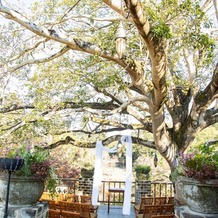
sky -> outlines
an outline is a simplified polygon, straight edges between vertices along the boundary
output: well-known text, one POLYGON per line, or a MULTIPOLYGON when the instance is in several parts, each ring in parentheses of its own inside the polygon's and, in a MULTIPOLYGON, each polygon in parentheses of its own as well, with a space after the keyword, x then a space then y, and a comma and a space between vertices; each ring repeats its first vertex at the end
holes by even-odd
POLYGON ((28 9, 30 7, 31 3, 32 3, 36 0, 12 0, 14 1, 10 0, 2 0, 2 4, 5 5, 5 3, 9 4, 14 8, 13 6, 17 6, 18 8, 16 9, 23 8, 21 9, 25 8, 28 9))

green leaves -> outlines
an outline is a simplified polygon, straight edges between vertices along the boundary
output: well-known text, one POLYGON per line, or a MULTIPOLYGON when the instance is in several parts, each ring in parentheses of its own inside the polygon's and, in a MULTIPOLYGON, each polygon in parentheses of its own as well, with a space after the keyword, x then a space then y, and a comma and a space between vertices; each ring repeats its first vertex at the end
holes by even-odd
POLYGON ((155 37, 159 38, 163 38, 170 39, 172 36, 172 34, 171 34, 169 26, 162 22, 159 23, 152 27, 151 31, 155 37))
POLYGON ((218 154, 217 143, 214 145, 209 145, 208 143, 204 143, 199 145, 197 150, 193 153, 183 154, 181 158, 180 157, 180 162, 181 166, 178 168, 182 167, 183 169, 182 173, 187 176, 190 177, 200 180, 210 179, 214 179, 217 178, 218 166, 218 154))

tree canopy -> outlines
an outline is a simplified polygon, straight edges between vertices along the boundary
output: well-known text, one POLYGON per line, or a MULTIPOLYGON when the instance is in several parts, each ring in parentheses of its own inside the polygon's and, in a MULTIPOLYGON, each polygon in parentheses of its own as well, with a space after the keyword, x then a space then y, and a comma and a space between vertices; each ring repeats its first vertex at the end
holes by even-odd
POLYGON ((177 154, 186 150, 200 131, 218 122, 217 106, 218 90, 217 33, 218 8, 217 1, 175 0, 105 0, 101 1, 75 0, 48 0, 35 2, 29 10, 14 5, 9 1, 0 1, 1 28, 0 39, 2 48, 0 52, 1 82, 0 103, 0 130, 1 144, 5 146, 12 143, 33 140, 37 143, 41 143, 47 148, 53 148, 63 144, 71 144, 75 146, 94 148, 97 140, 102 140, 105 146, 119 138, 119 132, 128 129, 132 131, 133 142, 157 150, 168 162, 173 170, 177 154), (123 49, 120 55, 117 50, 116 45, 123 49), (116 32, 120 27, 123 34, 116 32), (153 135, 147 138, 147 132, 153 135))

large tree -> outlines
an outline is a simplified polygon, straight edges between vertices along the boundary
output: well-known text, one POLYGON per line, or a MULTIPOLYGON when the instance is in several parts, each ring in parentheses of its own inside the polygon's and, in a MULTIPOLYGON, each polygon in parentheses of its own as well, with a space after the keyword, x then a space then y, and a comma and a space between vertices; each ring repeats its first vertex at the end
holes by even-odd
POLYGON ((157 150, 168 162, 173 171, 178 153, 187 149, 200 131, 218 122, 216 100, 218 96, 218 88, 217 37, 217 1, 207 0, 203 1, 187 0, 143 0, 105 0, 101 1, 77 0, 47 0, 34 4, 31 11, 18 8, 6 2, 0 2, 1 28, 0 38, 1 42, 1 81, 0 130, 2 144, 10 143, 14 140, 34 138, 42 142, 47 142, 47 148, 53 148, 62 144, 72 144, 76 146, 94 148, 96 140, 102 139, 105 145, 119 139, 119 135, 112 136, 106 133, 128 129, 132 130, 133 142, 157 150), (115 46, 116 42, 118 47, 126 46, 126 50, 119 53, 115 46), (147 133, 152 133, 153 139, 148 141, 147 133), (120 46, 119 41, 125 44, 120 46))

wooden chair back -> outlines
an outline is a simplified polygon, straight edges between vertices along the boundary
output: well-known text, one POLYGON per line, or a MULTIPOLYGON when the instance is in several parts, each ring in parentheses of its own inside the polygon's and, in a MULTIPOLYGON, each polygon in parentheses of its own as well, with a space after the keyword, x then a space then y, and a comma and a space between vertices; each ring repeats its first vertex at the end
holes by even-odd
POLYGON ((97 212, 98 208, 97 204, 96 206, 93 206, 92 203, 92 196, 90 195, 81 195, 80 197, 81 203, 87 203, 91 205, 91 211, 92 213, 97 212))
POLYGON ((48 214, 48 218, 60 218, 60 214, 61 215, 59 210, 49 209, 48 214))
POLYGON ((160 210, 160 205, 145 205, 144 208, 143 214, 143 218, 149 218, 153 215, 158 215, 160 210))
POLYGON ((81 203, 90 203, 91 205, 91 196, 89 195, 81 195, 80 197, 81 203))
POLYGON ((68 211, 75 212, 76 210, 76 208, 74 202, 61 201, 57 202, 59 203, 61 214, 63 210, 64 211, 68 211))
POLYGON ((140 211, 144 211, 144 206, 147 205, 152 205, 153 199, 152 197, 143 197, 141 198, 140 207, 140 211))
POLYGON ((153 204, 156 205, 166 204, 167 202, 167 197, 154 197, 153 204))
POLYGON ((153 201, 153 197, 143 197, 142 195, 141 199, 140 204, 135 206, 134 208, 135 212, 135 214, 143 214, 145 204, 146 205, 151 205, 153 201))
POLYGON ((163 215, 152 215, 151 218, 174 218, 175 217, 174 214, 167 214, 163 215))
POLYGON ((81 218, 97 218, 97 213, 92 213, 92 205, 88 203, 75 203, 73 204, 77 205, 77 209, 79 206, 80 214, 81 218))
POLYGON ((66 194, 65 199, 66 197, 66 201, 73 202, 79 202, 79 195, 72 194, 68 193, 70 194, 66 194))
POLYGON ((174 204, 174 197, 168 197, 167 202, 167 204, 174 204))
POLYGON ((144 205, 151 205, 153 202, 153 197, 141 197, 141 203, 144 205))
POLYGON ((56 202, 61 201, 65 201, 66 200, 65 197, 65 193, 58 193, 54 195, 54 199, 56 202))
POLYGON ((161 204, 160 207, 161 207, 160 212, 160 214, 173 214, 174 212, 174 204, 161 204))

